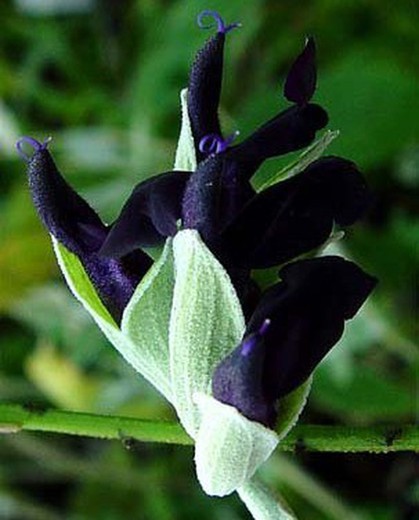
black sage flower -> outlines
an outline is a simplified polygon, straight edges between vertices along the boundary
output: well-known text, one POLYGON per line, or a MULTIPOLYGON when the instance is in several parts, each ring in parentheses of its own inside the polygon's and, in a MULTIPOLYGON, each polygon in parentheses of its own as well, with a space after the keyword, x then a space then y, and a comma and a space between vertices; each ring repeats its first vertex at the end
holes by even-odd
MULTIPOLYGON (((238 409, 246 417, 272 428, 276 424, 276 402, 308 379, 316 366, 341 337, 345 321, 354 316, 377 282, 353 263, 335 256, 328 256, 297 260, 301 255, 314 252, 327 241, 334 229, 349 226, 362 217, 369 205, 371 196, 364 179, 354 163, 339 157, 324 157, 313 162, 298 174, 257 193, 251 183, 252 177, 265 160, 305 148, 312 143, 318 131, 327 125, 328 117, 324 109, 311 101, 316 89, 315 41, 308 37, 304 48, 291 67, 285 82, 284 96, 291 104, 236 145, 232 143, 235 136, 223 137, 218 114, 222 82, 224 48, 227 36, 238 24, 226 25, 217 13, 206 11, 199 16, 200 26, 207 15, 215 19, 217 30, 198 53, 191 68, 187 96, 187 104, 197 163, 196 171, 170 171, 156 176, 136 186, 113 225, 106 226, 94 211, 63 179, 50 156, 47 146, 29 138, 24 138, 34 149, 33 156, 27 156, 29 181, 34 203, 43 222, 54 238, 78 256, 104 304, 118 323, 125 307, 139 282, 151 265, 151 259, 142 249, 161 244, 180 229, 195 229, 227 271, 240 298, 247 320, 246 332, 242 342, 219 365, 214 373, 212 387, 215 398, 238 409), (277 283, 262 292, 252 277, 252 269, 280 268, 277 283)), ((22 151, 22 140, 17 147, 22 151)))

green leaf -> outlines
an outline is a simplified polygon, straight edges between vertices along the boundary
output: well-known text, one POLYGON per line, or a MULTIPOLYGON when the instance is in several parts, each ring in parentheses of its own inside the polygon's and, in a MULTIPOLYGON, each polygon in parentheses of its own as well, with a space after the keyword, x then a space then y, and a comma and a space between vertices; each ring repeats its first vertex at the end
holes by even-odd
POLYGON ((226 271, 203 243, 197 231, 193 230, 183 230, 176 235, 173 242, 175 265, 175 284, 169 334, 170 358, 174 403, 180 419, 185 428, 191 436, 195 437, 199 424, 199 413, 193 395, 197 393, 211 394, 211 380, 214 369, 225 356, 241 341, 245 328, 244 318, 239 300, 226 271))
POLYGON ((312 398, 315 405, 321 410, 331 413, 345 421, 386 421, 405 422, 414 418, 417 404, 413 381, 411 386, 403 384, 381 370, 366 365, 358 362, 349 379, 338 383, 326 363, 317 370, 313 386, 312 398))
POLYGON ((274 497, 271 492, 262 484, 255 479, 252 479, 242 486, 238 491, 240 497, 252 515, 255 520, 296 520, 296 518, 290 511, 284 500, 276 492, 274 497))
POLYGON ((181 104, 182 123, 176 153, 174 170, 195 171, 197 167, 195 148, 191 125, 188 112, 187 101, 187 89, 183 89, 180 94, 181 104))
MULTIPOLYGON (((133 368, 154 385, 166 398, 170 400, 170 384, 163 378, 160 371, 153 364, 153 359, 148 358, 145 342, 140 344, 133 341, 122 333, 104 306, 77 256, 72 253, 52 238, 55 252, 61 269, 70 288, 75 296, 83 305, 110 342, 133 368)), ((169 256, 162 255, 162 260, 153 265, 138 287, 133 297, 135 303, 129 303, 130 310, 129 315, 124 321, 130 323, 132 319, 132 306, 139 305, 138 298, 138 293, 154 298, 153 290, 151 287, 160 270, 169 256)), ((147 330, 148 324, 144 325, 144 330, 147 330)))
POLYGON ((416 143, 419 132, 419 98, 417 94, 419 86, 418 77, 407 67, 403 67, 380 50, 353 47, 348 54, 344 55, 328 70, 324 72, 316 96, 320 105, 327 107, 332 127, 337 124, 343 137, 333 144, 333 154, 347 156, 365 168, 371 168, 375 165, 393 163, 395 155, 408 145, 416 143))

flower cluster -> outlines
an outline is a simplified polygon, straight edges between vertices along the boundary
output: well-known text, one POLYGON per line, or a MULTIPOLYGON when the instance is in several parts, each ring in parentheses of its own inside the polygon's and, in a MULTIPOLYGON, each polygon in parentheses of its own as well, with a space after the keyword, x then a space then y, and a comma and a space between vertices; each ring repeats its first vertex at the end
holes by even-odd
POLYGON ((194 230, 228 275, 241 304, 246 321, 242 339, 220 358, 209 377, 213 399, 238 411, 247 421, 261 425, 263 429, 274 429, 278 416, 278 402, 306 382, 317 365, 342 336, 345 321, 354 316, 377 282, 353 263, 336 256, 316 256, 316 252, 329 238, 334 229, 349 226, 362 217, 370 204, 370 193, 361 174, 352 162, 338 157, 326 157, 316 160, 297 174, 257 193, 251 183, 252 177, 264 161, 308 146, 328 121, 326 110, 311 101, 316 88, 315 44, 313 38, 308 39, 303 50, 291 67, 285 82, 284 96, 291 104, 238 144, 232 144, 235 136, 223 137, 218 115, 226 37, 239 24, 225 25, 217 13, 206 11, 197 19, 202 27, 204 16, 213 16, 218 30, 198 53, 192 66, 186 98, 186 128, 190 135, 190 154, 196 164, 194 171, 176 170, 160 174, 137 185, 113 225, 105 225, 96 213, 67 183, 59 173, 45 143, 25 137, 17 144, 21 154, 23 142, 31 144, 35 153, 27 157, 29 182, 34 202, 41 219, 55 240, 78 258, 104 306, 119 326, 124 319, 124 313, 138 286, 153 264, 146 252, 147 247, 161 245, 188 230, 194 230), (277 283, 262 291, 252 277, 252 269, 279 268, 277 283), (309 258, 295 259, 309 253, 309 258))

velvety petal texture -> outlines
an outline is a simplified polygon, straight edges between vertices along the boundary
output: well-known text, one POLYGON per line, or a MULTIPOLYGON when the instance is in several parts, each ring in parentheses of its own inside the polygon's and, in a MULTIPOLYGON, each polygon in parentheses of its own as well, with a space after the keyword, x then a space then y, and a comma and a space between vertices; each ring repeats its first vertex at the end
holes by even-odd
POLYGON ((317 73, 315 60, 316 56, 315 40, 311 37, 308 38, 304 49, 296 59, 291 67, 286 79, 284 87, 284 96, 290 101, 299 105, 303 105, 309 102, 315 92, 317 79, 317 73))
POLYGON ((35 206, 42 221, 50 233, 62 244, 79 258, 83 265, 104 304, 114 318, 119 322, 124 308, 131 297, 136 286, 151 264, 151 260, 145 253, 138 251, 126 257, 120 261, 113 259, 99 257, 98 252, 107 236, 108 230, 96 213, 71 187, 60 174, 48 150, 35 141, 31 142, 36 146, 34 154, 28 158, 28 176, 30 189, 35 206))
POLYGON ((206 243, 211 248, 216 244, 220 232, 255 194, 248 180, 241 177, 240 165, 236 162, 229 160, 224 153, 212 155, 200 163, 196 171, 189 179, 184 193, 182 210, 184 227, 198 230, 206 243))
POLYGON ((302 107, 295 105, 281 112, 258 129, 251 135, 239 144, 233 147, 226 153, 231 159, 240 163, 244 176, 251 177, 264 160, 298 150, 307 146, 314 140, 317 131, 326 126, 328 122, 327 112, 317 104, 309 104, 302 107))
POLYGON ((208 18, 213 18, 217 25, 217 31, 198 52, 191 68, 188 89, 188 110, 192 128, 197 156, 199 161, 205 158, 205 153, 201 151, 200 143, 207 136, 212 134, 221 136, 221 131, 218 114, 218 110, 221 94, 225 41, 226 35, 230 30, 236 28, 238 24, 226 26, 218 13, 211 11, 203 11, 198 18, 198 23, 203 29, 211 26, 204 26, 203 19, 208 18))
POLYGON ((161 174, 138 184, 125 204, 119 216, 111 228, 101 248, 101 255, 118 258, 142 247, 152 247, 163 243, 168 236, 173 236, 177 230, 177 222, 181 216, 181 206, 184 189, 190 174, 189 172, 175 171, 161 174))
POLYGON ((183 227, 198 229, 210 246, 215 242, 219 233, 226 227, 249 200, 254 192, 250 185, 250 179, 262 161, 274 155, 280 155, 305 146, 313 140, 316 131, 327 123, 327 115, 318 105, 309 105, 303 108, 294 107, 282 113, 262 127, 242 143, 219 154, 214 154, 199 164, 196 172, 192 174, 187 184, 183 201, 183 227))
POLYGON ((327 240, 335 224, 342 226, 350 225, 363 216, 371 201, 371 194, 361 174, 354 163, 338 157, 325 157, 314 162, 300 174, 279 183, 258 194, 248 203, 227 228, 223 231, 220 244, 220 250, 225 263, 244 268, 268 268, 285 262, 319 246, 327 240))
POLYGON ((228 357, 224 359, 215 371, 212 384, 214 397, 222 402, 234 406, 248 418, 273 427, 275 420, 275 402, 302 384, 342 335, 345 321, 353 317, 376 284, 376 280, 353 263, 338 257, 331 256, 295 262, 283 268, 279 273, 281 281, 265 292, 248 324, 244 340, 228 357))

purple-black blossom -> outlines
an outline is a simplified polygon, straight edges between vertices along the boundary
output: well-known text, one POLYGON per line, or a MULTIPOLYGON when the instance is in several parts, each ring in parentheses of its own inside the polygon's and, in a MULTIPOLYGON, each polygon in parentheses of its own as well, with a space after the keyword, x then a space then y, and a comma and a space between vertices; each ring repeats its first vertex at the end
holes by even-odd
POLYGON ((25 137, 18 142, 17 148, 27 163, 29 185, 34 203, 40 218, 47 229, 55 239, 78 257, 106 308, 117 322, 121 320, 122 313, 138 284, 151 265, 151 258, 139 249, 119 259, 103 257, 99 252, 109 232, 109 227, 104 224, 96 213, 81 196, 76 193, 59 172, 47 148, 48 141, 42 144, 32 138, 25 137), (34 153, 28 157, 22 150, 22 146, 26 141, 34 149, 34 153))
POLYGON ((262 423, 273 428, 276 418, 276 404, 278 400, 297 388, 309 377, 317 365, 341 337, 344 329, 344 322, 354 316, 376 284, 376 280, 353 263, 336 256, 327 256, 290 263, 279 271, 281 281, 265 291, 248 323, 242 343, 218 365, 215 371, 212 384, 214 397, 222 402, 232 405, 248 418, 262 423))
POLYGON ((136 287, 150 266, 152 260, 141 249, 161 244, 180 229, 195 229, 229 274, 240 298, 248 322, 243 341, 218 365, 213 378, 213 393, 215 398, 238 409, 245 416, 272 428, 275 422, 277 401, 303 383, 341 336, 345 321, 353 317, 374 287, 376 281, 353 263, 338 257, 326 257, 292 261, 301 255, 315 250, 327 240, 335 226, 344 227, 355 223, 367 211, 371 196, 362 175, 353 162, 337 157, 326 157, 315 161, 298 174, 257 194, 250 180, 264 161, 308 146, 328 121, 326 110, 311 101, 316 88, 315 42, 309 37, 303 50, 293 63, 285 81, 284 97, 293 104, 275 115, 238 144, 233 144, 234 135, 224 138, 218 115, 221 92, 226 35, 239 24, 225 25, 217 13, 206 11, 198 17, 201 27, 204 16, 213 16, 218 30, 197 54, 190 73, 187 101, 197 164, 195 172, 173 171, 163 173, 137 184, 112 226, 105 225, 96 213, 63 179, 50 156, 46 145, 25 137, 34 149, 33 156, 27 157, 29 182, 34 202, 43 223, 56 239, 79 258, 105 306, 118 322, 136 287), (262 293, 251 276, 251 270, 285 265, 279 272, 280 281, 262 293))

